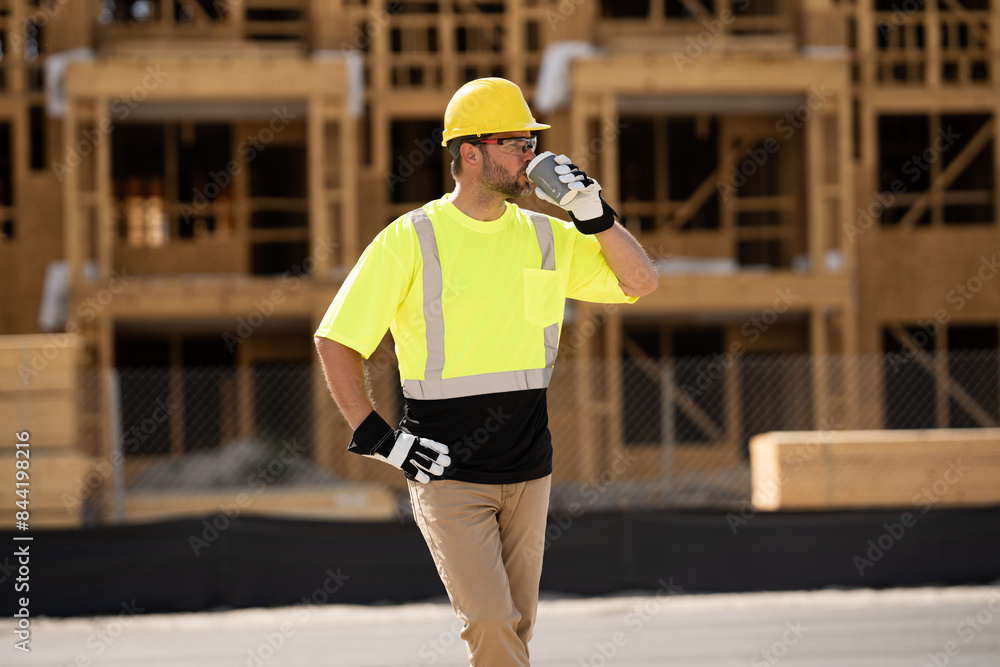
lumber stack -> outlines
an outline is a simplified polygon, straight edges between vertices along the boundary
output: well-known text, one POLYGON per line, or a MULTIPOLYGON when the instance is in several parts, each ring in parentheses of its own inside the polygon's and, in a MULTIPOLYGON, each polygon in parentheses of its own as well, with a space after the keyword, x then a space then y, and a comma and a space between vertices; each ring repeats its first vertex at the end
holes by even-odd
POLYGON ((753 506, 759 510, 903 508, 923 511, 933 507, 978 506, 1000 503, 1000 429, 936 429, 932 430, 879 430, 772 432, 755 436, 750 443, 753 506))
POLYGON ((4 427, 0 444, 0 527, 9 528, 15 525, 17 511, 27 511, 29 527, 79 527, 83 521, 84 496, 90 495, 88 475, 94 473, 93 460, 78 448, 80 359, 83 342, 74 334, 0 336, 0 422, 4 427), (27 474, 27 485, 16 486, 17 461, 27 474), (18 506, 17 501, 28 501, 26 505, 18 506), (27 441, 28 447, 16 445, 27 441))

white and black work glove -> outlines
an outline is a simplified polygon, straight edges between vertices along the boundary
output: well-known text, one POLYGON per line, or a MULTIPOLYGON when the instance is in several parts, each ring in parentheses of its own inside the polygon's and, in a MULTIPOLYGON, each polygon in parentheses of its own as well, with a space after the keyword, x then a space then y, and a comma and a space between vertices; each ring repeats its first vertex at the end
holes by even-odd
POLYGON ((570 189, 579 191, 572 200, 561 206, 536 186, 535 194, 544 201, 562 208, 567 211, 578 230, 584 234, 595 234, 612 228, 617 214, 600 196, 601 188, 597 181, 589 177, 565 155, 559 155, 554 158, 558 165, 554 170, 559 176, 560 181, 567 184, 570 189))
POLYGON ((348 451, 386 462, 402 470, 407 477, 421 483, 427 483, 432 478, 440 478, 444 471, 451 463, 448 447, 442 443, 395 430, 373 410, 354 432, 348 451))

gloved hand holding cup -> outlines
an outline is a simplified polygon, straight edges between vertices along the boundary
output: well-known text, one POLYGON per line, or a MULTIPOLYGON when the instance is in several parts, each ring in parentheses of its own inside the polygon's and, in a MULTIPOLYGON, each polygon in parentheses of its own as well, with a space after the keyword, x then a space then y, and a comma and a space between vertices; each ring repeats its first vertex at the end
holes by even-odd
POLYGON ((574 223, 581 232, 587 234, 599 233, 612 227, 616 213, 604 201, 600 194, 601 188, 597 181, 589 177, 565 155, 555 155, 547 150, 530 162, 526 170, 528 178, 537 185, 534 193, 542 200, 560 207, 569 212, 574 223))

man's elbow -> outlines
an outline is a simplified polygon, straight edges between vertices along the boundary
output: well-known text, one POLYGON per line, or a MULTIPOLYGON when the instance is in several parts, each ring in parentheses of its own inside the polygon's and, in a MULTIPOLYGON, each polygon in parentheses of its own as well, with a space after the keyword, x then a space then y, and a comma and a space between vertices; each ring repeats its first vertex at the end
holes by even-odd
POLYGON ((336 355, 342 347, 338 342, 321 336, 314 336, 314 343, 320 360, 324 362, 336 355))
POLYGON ((325 363, 334 363, 346 358, 362 361, 365 359, 362 355, 353 348, 332 339, 320 336, 314 336, 314 343, 321 361, 325 363))
POLYGON ((655 291, 658 286, 658 276, 655 270, 650 270, 642 275, 633 283, 626 286, 622 286, 623 291, 627 296, 634 297, 640 297, 645 296, 655 291))

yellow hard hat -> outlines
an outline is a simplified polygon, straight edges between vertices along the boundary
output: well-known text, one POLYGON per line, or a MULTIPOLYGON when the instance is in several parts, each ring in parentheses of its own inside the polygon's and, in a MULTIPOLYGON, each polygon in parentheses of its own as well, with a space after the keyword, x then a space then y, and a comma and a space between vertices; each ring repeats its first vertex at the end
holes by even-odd
POLYGON ((478 79, 468 82, 457 91, 448 104, 445 114, 442 146, 446 146, 449 140, 457 137, 490 134, 513 131, 527 131, 547 129, 551 126, 536 122, 518 86, 512 82, 502 78, 493 77, 478 79))

